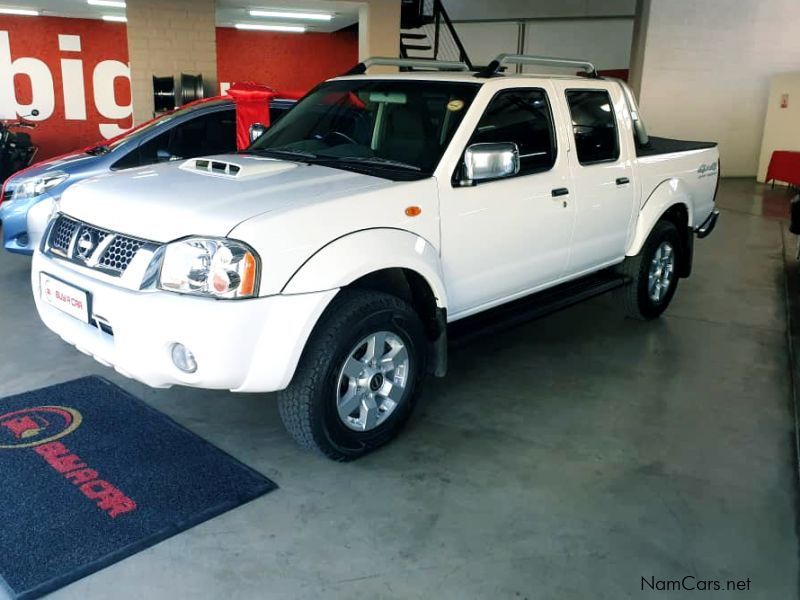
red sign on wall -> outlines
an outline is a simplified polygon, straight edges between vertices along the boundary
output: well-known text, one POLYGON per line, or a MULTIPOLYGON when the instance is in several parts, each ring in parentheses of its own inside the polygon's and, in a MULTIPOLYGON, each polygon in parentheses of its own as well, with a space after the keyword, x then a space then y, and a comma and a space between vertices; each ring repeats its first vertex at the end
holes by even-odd
POLYGON ((82 19, 52 18, 0 17, 0 119, 5 120, 28 115, 36 108, 41 114, 27 119, 38 123, 32 134, 33 141, 40 147, 39 159, 70 151, 119 134, 132 126, 132 116, 126 30, 125 25, 82 19))

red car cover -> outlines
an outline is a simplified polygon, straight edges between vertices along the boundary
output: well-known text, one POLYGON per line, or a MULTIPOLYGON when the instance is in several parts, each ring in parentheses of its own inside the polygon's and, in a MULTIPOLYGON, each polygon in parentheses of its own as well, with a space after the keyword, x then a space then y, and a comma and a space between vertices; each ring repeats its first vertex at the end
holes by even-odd
POLYGON ((273 98, 299 99, 303 94, 293 92, 285 93, 279 93, 265 85, 249 82, 240 82, 233 85, 228 89, 227 94, 232 97, 236 105, 237 125, 237 148, 242 151, 251 144, 249 131, 252 124, 259 123, 267 127, 271 125, 269 105, 273 98))

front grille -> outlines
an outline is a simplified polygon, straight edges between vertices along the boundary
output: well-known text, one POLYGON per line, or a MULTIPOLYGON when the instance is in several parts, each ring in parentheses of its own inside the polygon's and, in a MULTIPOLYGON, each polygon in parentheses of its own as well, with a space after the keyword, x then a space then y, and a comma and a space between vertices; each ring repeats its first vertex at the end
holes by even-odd
POLYGON ((49 242, 51 247, 63 253, 67 253, 73 236, 80 223, 62 215, 58 219, 53 228, 49 242))
POLYGON ((98 244, 104 240, 110 233, 92 226, 86 225, 81 226, 81 236, 85 233, 89 233, 90 235, 94 236, 98 244))
POLYGON ((114 240, 103 254, 98 264, 102 267, 117 271, 121 273, 126 270, 135 255, 145 244, 143 241, 119 235, 114 240))
POLYGON ((102 271, 115 276, 122 276, 138 252, 146 246, 154 250, 156 245, 142 240, 119 234, 77 221, 61 214, 52 226, 47 242, 50 252, 84 266, 102 271))

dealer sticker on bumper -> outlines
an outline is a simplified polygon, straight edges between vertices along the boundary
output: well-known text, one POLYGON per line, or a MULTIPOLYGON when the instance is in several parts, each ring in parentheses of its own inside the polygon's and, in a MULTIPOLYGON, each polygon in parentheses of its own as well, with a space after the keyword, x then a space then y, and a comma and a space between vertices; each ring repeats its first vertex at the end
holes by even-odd
POLYGON ((89 323, 89 294, 86 292, 68 284, 45 273, 40 273, 40 294, 43 301, 63 312, 86 323, 89 323))

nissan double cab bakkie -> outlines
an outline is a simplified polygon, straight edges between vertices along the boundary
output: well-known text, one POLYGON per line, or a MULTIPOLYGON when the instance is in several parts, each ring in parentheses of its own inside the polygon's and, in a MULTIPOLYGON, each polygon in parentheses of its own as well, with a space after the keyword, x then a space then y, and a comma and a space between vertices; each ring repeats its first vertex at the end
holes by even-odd
MULTIPOLYGON (((717 145, 648 137, 629 88, 620 81, 597 77, 591 64, 566 61, 560 65, 587 70, 589 77, 503 74, 502 64, 548 62, 534 57, 504 56, 477 74, 456 63, 425 62, 422 70, 377 75, 365 74, 367 64, 317 86, 245 152, 144 167, 89 179, 67 189, 33 260, 32 283, 38 313, 48 328, 100 362, 153 387, 181 385, 238 392, 277 392, 281 417, 294 440, 335 460, 355 459, 392 439, 410 416, 427 373, 445 376, 449 324, 530 295, 558 307, 613 287, 632 315, 656 319, 669 305, 680 278, 690 275, 694 238, 708 235, 718 220, 714 205, 719 174, 717 145)), ((384 60, 408 69, 424 63, 384 60)))

